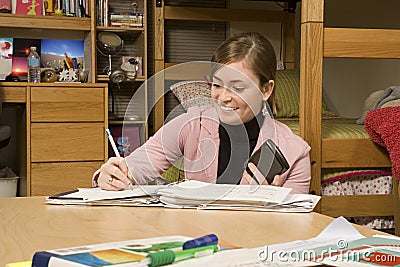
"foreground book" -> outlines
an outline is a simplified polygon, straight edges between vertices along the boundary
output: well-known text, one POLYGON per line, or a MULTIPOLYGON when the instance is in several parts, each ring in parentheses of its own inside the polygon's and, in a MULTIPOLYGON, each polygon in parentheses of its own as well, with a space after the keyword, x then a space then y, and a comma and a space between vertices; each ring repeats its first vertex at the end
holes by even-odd
POLYGON ((159 266, 174 262, 183 261, 187 261, 194 258, 210 255, 220 250, 226 250, 227 247, 217 246, 218 238, 213 234, 195 239, 183 236, 170 236, 108 243, 66 248, 36 252, 33 257, 32 262, 32 267, 56 267, 95 266, 117 266, 121 267, 126 266, 159 266))

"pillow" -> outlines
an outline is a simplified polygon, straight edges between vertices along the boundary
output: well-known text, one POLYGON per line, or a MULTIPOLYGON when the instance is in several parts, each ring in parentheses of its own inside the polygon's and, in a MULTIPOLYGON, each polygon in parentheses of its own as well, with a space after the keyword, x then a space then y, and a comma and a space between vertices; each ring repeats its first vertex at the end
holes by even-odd
MULTIPOLYGON (((278 107, 277 118, 282 118, 299 117, 300 86, 300 74, 298 69, 288 69, 286 70, 277 70, 276 75, 276 80, 275 95, 278 107)), ((325 103, 323 101, 322 108, 322 116, 336 116, 333 112, 329 111, 325 103)))
POLYGON ((206 81, 181 81, 183 82, 178 82, 170 86, 171 91, 173 92, 178 99, 180 103, 186 111, 189 107, 196 106, 212 106, 213 104, 211 97, 210 87, 206 81))
MULTIPOLYGON (((299 70, 278 70, 276 74, 276 89, 275 93, 278 109, 277 118, 284 118, 297 117, 299 116, 300 82, 300 77, 299 70)), ((211 106, 213 102, 210 95, 210 89, 208 83, 205 81, 181 81, 170 86, 171 90, 175 95, 186 111, 190 106, 211 106)), ((325 103, 323 101, 322 110, 322 116, 336 116, 333 112, 329 111, 325 103)))

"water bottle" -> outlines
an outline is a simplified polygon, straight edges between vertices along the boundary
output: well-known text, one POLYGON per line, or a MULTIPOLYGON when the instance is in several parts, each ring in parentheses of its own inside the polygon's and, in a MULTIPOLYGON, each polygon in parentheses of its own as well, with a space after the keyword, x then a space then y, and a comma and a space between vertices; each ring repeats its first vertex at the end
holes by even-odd
POLYGON ((38 53, 37 52, 36 47, 31 47, 30 49, 30 53, 28 57, 28 82, 39 83, 41 79, 40 61, 40 57, 38 53))

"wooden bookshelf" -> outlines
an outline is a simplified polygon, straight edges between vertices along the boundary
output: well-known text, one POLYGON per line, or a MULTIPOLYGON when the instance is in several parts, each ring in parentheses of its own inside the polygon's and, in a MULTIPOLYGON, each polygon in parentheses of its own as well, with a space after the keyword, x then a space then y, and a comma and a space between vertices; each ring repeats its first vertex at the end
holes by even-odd
POLYGON ((36 16, 28 15, 8 14, 0 13, 0 28, 13 28, 36 29, 53 29, 60 30, 83 31, 91 31, 91 18, 82 18, 62 16, 36 16))

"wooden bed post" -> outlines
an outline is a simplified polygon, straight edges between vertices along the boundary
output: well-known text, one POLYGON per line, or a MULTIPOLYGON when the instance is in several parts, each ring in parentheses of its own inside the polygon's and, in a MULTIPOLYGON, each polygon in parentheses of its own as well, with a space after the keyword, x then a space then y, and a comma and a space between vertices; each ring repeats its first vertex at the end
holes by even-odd
POLYGON ((394 209, 394 216, 395 234, 396 236, 400 236, 400 192, 400 185, 399 180, 395 177, 393 176, 392 186, 393 190, 392 195, 393 193, 394 209))
POLYGON ((164 62, 164 0, 153 0, 154 24, 154 31, 153 29, 154 37, 154 73, 156 76, 155 90, 154 95, 155 105, 153 109, 153 134, 163 125, 164 119, 164 77, 159 77, 164 75, 163 72, 165 63, 164 62))
MULTIPOLYGON (((295 13, 287 11, 286 9, 283 19, 284 33, 284 63, 285 69, 294 69, 295 67, 295 13)), ((286 8, 288 4, 286 2, 286 8)))
POLYGON ((300 61, 300 135, 311 145, 311 184, 310 191, 320 196, 321 192, 321 123, 322 101, 322 72, 323 50, 323 24, 324 0, 302 0, 302 7, 301 36, 300 61))

